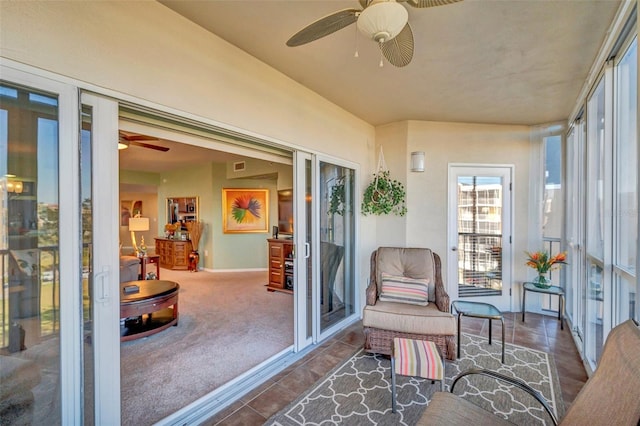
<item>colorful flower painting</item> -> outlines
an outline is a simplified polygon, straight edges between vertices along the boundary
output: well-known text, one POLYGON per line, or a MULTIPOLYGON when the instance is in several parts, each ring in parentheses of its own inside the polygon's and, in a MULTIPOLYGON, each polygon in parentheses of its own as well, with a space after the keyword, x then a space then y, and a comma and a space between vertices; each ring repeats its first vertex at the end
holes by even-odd
POLYGON ((268 219, 269 191, 266 189, 223 189, 223 227, 224 233, 251 233, 268 232, 268 219))

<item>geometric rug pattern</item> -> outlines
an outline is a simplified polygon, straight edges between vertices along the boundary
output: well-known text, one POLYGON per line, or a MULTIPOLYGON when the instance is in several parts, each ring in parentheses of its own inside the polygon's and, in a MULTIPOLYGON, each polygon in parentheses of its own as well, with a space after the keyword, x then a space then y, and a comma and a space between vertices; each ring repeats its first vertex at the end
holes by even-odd
MULTIPOLYGON (((401 376, 396 376, 397 412, 391 413, 390 360, 388 356, 369 354, 359 350, 349 359, 335 368, 298 398, 267 421, 265 425, 414 425, 421 416, 435 391, 440 390, 440 383, 425 379, 401 376)), ((485 368, 523 380, 543 395, 559 418, 565 412, 554 360, 550 354, 516 345, 509 344, 505 345, 505 364, 501 363, 501 342, 493 339, 493 345, 488 345, 486 337, 462 334, 461 359, 445 362, 445 388, 448 392, 454 377, 459 373, 471 368, 485 368)), ((551 423, 543 408, 530 396, 519 389, 487 377, 475 375, 461 379, 456 385, 455 393, 483 408, 505 418, 515 424, 528 425, 543 425, 551 423)))

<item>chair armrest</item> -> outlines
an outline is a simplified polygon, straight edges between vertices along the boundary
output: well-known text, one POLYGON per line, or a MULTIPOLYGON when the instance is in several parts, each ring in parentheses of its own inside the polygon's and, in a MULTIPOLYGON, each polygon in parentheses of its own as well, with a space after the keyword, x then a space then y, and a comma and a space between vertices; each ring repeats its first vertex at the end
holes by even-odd
POLYGON ((368 286, 366 290, 366 304, 369 305, 375 305, 377 300, 377 287, 375 282, 371 282, 368 286))
POLYGON ((442 282, 440 286, 436 285, 436 304, 438 308, 441 312, 450 312, 450 298, 444 289, 442 282))
POLYGON ((466 376, 475 374, 482 375, 506 382, 524 391, 536 399, 540 403, 551 418, 554 426, 558 426, 558 421, 555 415, 552 411, 545 398, 536 390, 521 380, 501 374, 491 370, 481 369, 470 369, 461 373, 454 379, 450 388, 450 392, 453 393, 456 384, 458 380, 466 376))
POLYGON ((435 276, 435 294, 436 304, 439 311, 444 312, 450 312, 450 298, 444 286, 442 279, 441 272, 441 261, 439 256, 435 253, 433 253, 434 262, 434 266, 436 271, 435 276))

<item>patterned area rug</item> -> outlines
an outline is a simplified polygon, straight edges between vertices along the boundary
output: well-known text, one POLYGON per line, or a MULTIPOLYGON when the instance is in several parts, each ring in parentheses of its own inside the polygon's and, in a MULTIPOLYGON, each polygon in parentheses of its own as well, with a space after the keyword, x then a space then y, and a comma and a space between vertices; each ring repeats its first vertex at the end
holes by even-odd
MULTIPOLYGON (((420 418, 433 393, 441 388, 438 381, 432 384, 430 380, 397 376, 397 413, 391 413, 390 374, 390 360, 386 356, 367 354, 361 350, 322 379, 295 401, 268 420, 265 425, 413 425, 420 418)), ((550 354, 510 344, 505 345, 505 365, 500 362, 501 344, 499 340, 488 346, 487 337, 462 334, 461 358, 453 362, 446 362, 446 388, 448 392, 453 378, 460 372, 472 368, 486 368, 521 379, 542 393, 559 418, 565 412, 554 360, 550 354)), ((550 419, 536 401, 521 390, 486 377, 475 375, 471 379, 463 378, 456 384, 455 393, 476 404, 503 417, 516 424, 552 424, 550 419)))

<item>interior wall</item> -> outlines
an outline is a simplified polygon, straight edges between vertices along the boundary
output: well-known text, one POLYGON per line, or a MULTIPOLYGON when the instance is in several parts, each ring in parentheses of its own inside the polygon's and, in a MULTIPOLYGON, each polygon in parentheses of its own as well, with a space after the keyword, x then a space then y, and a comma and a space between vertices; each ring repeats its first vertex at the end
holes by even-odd
POLYGON ((213 186, 212 173, 213 168, 223 168, 224 164, 208 163, 162 173, 160 177, 160 184, 158 188, 158 210, 160 219, 155 230, 157 236, 164 236, 164 227, 167 222, 167 198, 192 197, 198 197, 198 217, 204 224, 204 231, 199 243, 200 265, 205 267, 211 262, 210 255, 205 256, 205 250, 210 254, 212 241, 211 229, 215 207, 212 201, 213 186))
MULTIPOLYGON (((162 105, 246 132, 358 163, 363 176, 373 171, 375 134, 374 127, 340 108, 260 61, 156 2, 123 1, 119 2, 0 2, 0 56, 78 80, 108 90, 158 105, 162 105)), ((359 240, 361 292, 363 296, 368 272, 368 255, 376 247, 375 218, 364 218, 359 240)))
MULTIPOLYGON (((425 151, 425 173, 407 173, 407 214, 406 237, 407 245, 418 247, 429 247, 442 257, 442 270, 443 278, 449 287, 456 284, 447 279, 447 257, 449 253, 447 230, 449 214, 448 209, 448 167, 449 163, 506 164, 514 165, 513 193, 513 243, 512 247, 514 268, 513 273, 514 288, 512 302, 513 310, 520 310, 520 292, 521 282, 525 280, 527 271, 524 252, 527 248, 529 212, 529 185, 530 127, 524 126, 409 121, 408 126, 408 137, 405 152, 425 151)), ((407 156, 407 171, 409 161, 407 156)))
MULTIPOLYGON (((156 235, 156 229, 158 221, 158 197, 156 193, 134 192, 120 192, 120 203, 123 204, 123 200, 128 202, 129 207, 134 201, 141 201, 142 209, 140 213, 142 217, 149 218, 149 231, 136 231, 135 235, 138 246, 142 243, 143 237, 145 244, 151 252, 153 252, 155 243, 154 238, 156 235)), ((133 253, 134 251, 131 239, 131 233, 128 228, 128 224, 123 225, 121 220, 119 234, 119 240, 122 245, 121 254, 128 255, 133 253)))
MULTIPOLYGON (((403 184, 407 191, 407 172, 409 165, 407 161, 407 154, 408 125, 407 121, 403 121, 376 127, 376 143, 374 171, 363 177, 365 189, 373 180, 373 173, 377 171, 377 167, 381 156, 380 151, 382 147, 382 154, 391 178, 397 180, 403 184)), ((386 215, 377 217, 376 224, 377 246, 393 246, 402 247, 407 246, 407 216, 386 215)))
POLYGON ((267 238, 271 238, 271 226, 278 224, 277 181, 270 179, 227 179, 224 164, 216 164, 212 171, 212 202, 211 231, 212 243, 210 244, 213 263, 211 267, 216 270, 259 269, 267 269, 268 261, 267 238), (269 219, 267 232, 253 233, 235 233, 225 234, 223 230, 222 211, 222 188, 242 188, 269 189, 269 219))

